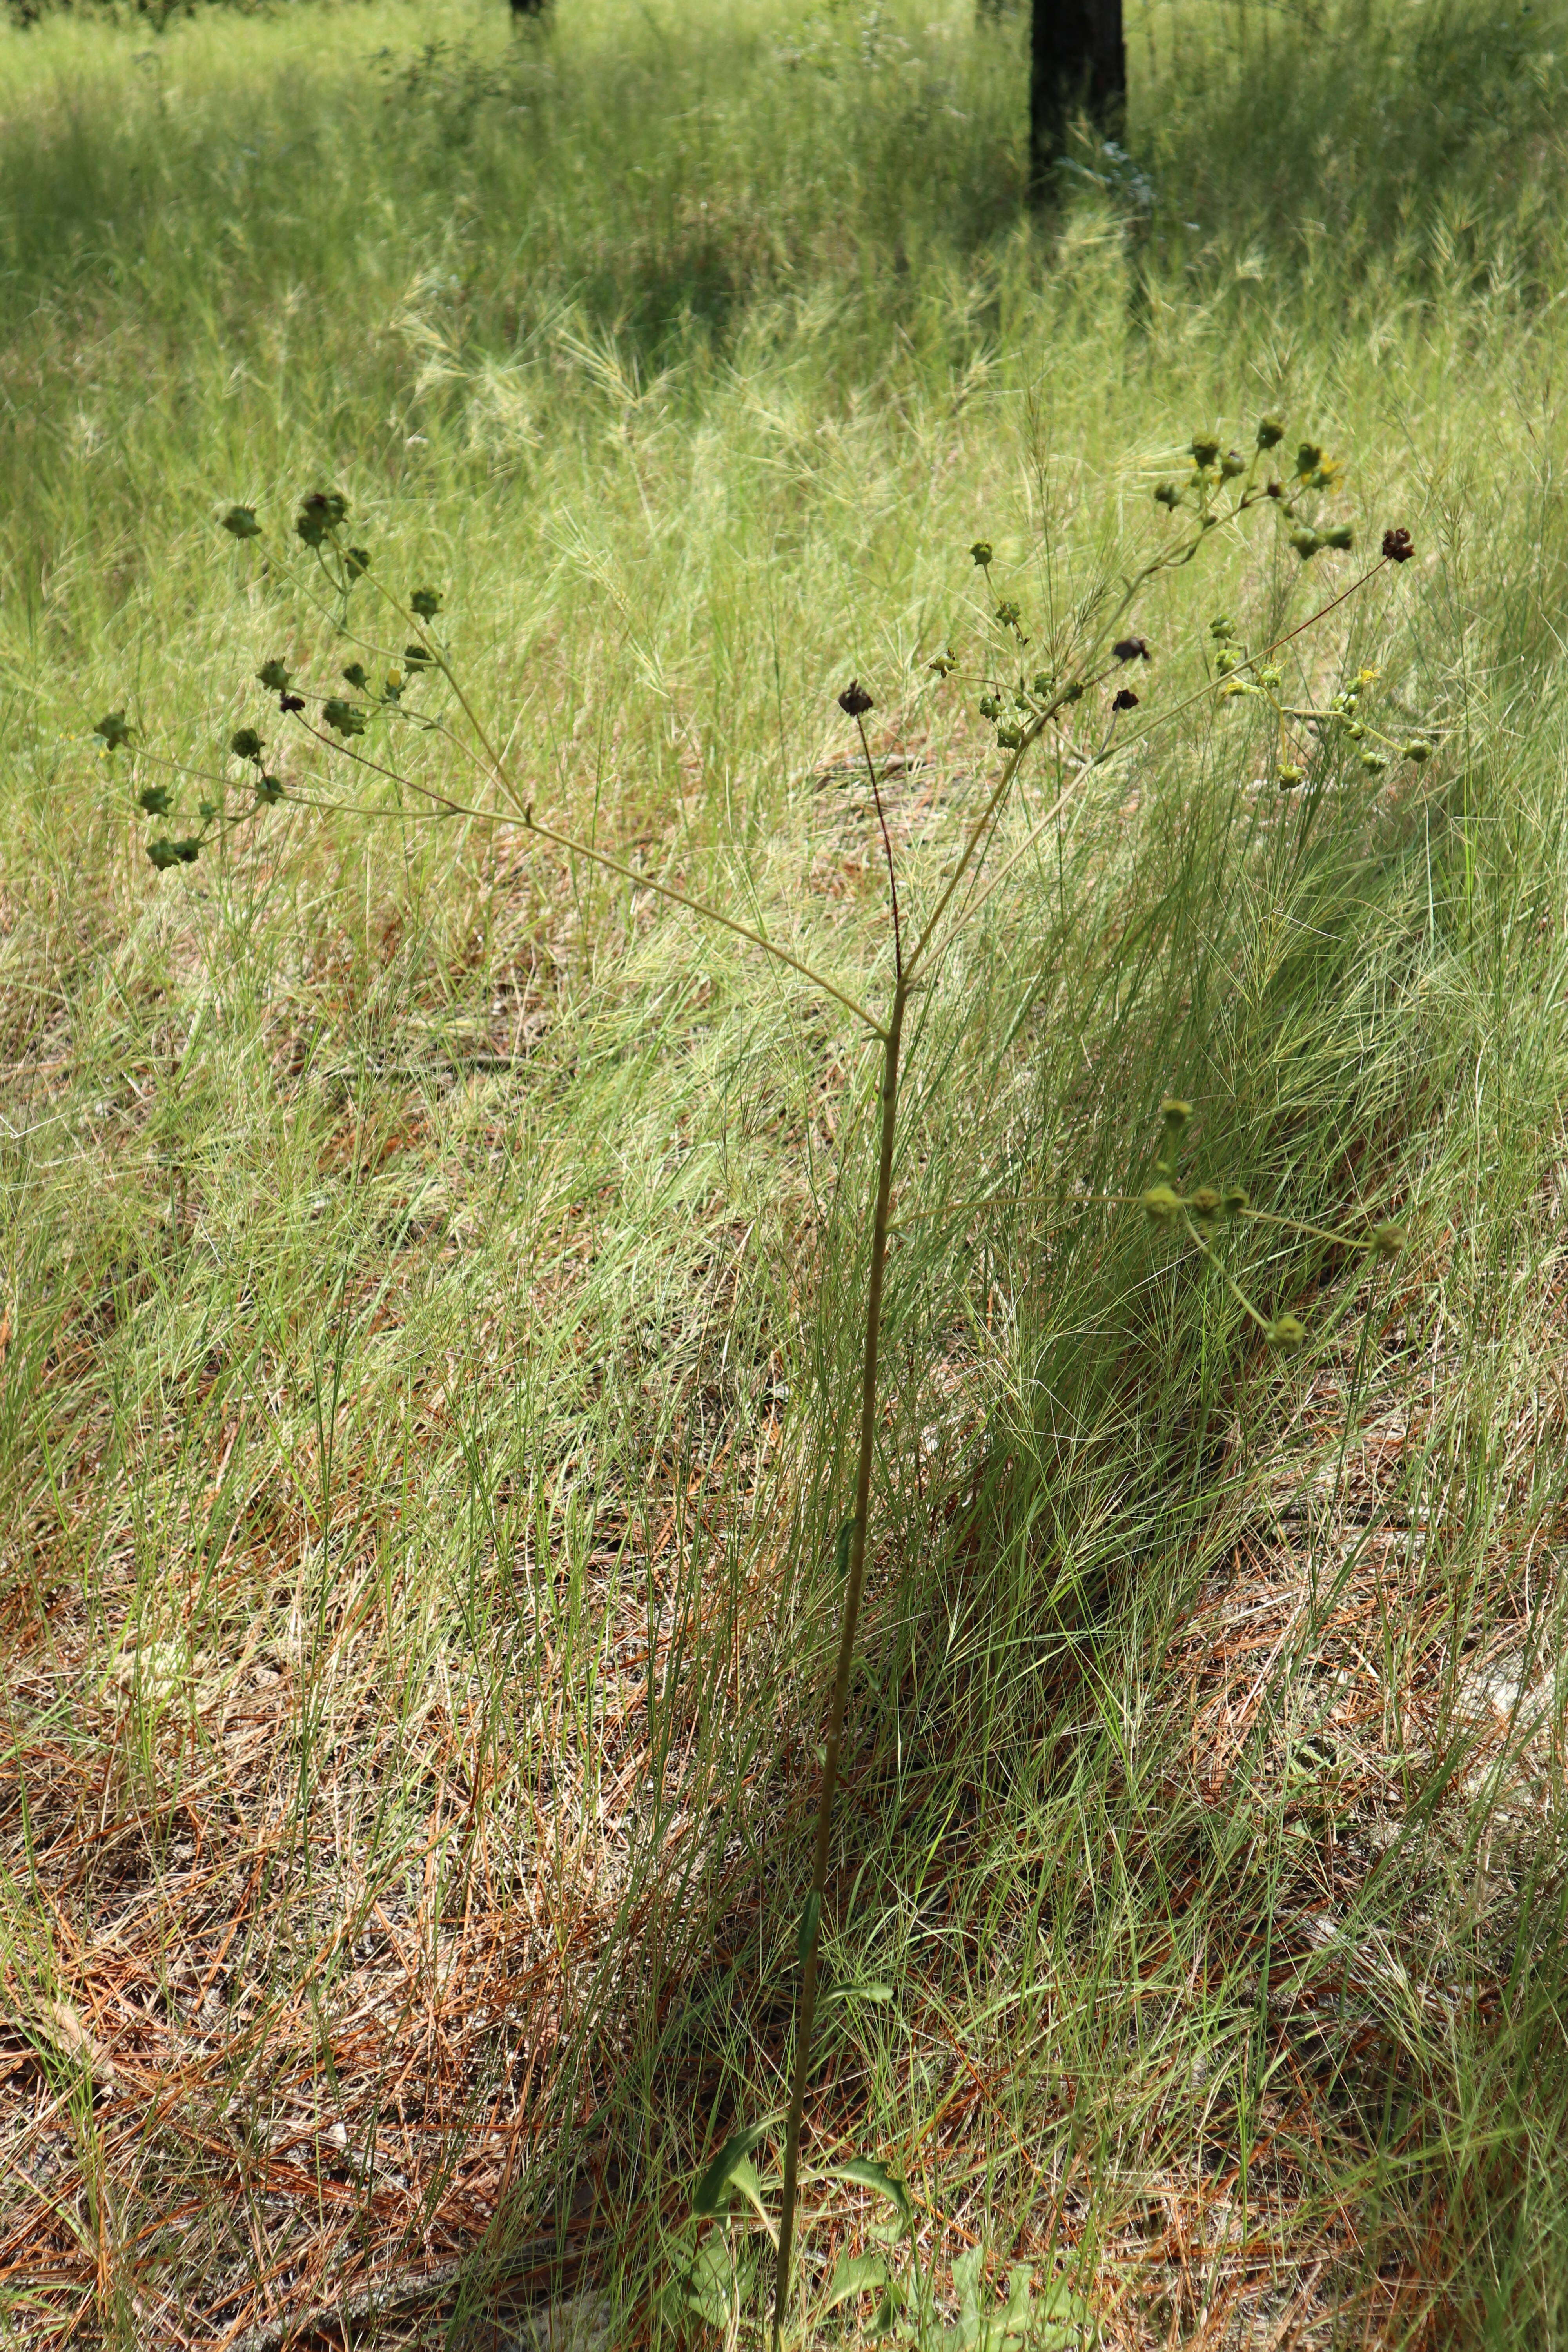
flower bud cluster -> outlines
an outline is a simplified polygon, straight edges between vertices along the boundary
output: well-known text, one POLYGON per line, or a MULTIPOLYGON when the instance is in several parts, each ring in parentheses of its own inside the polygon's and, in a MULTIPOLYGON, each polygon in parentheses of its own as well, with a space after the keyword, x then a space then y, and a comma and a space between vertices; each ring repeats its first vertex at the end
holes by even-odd
MULTIPOLYGON (((390 668, 377 688, 362 661, 353 659, 341 673, 353 698, 335 692, 319 698, 319 727, 307 716, 311 697, 296 690, 289 664, 280 656, 268 657, 257 671, 257 682, 276 699, 280 716, 301 720, 319 740, 346 751, 378 713, 399 713, 410 677, 443 667, 441 656, 425 635, 405 646, 401 667, 390 668)), ((266 746, 258 730, 246 724, 230 732, 226 752, 250 768, 253 796, 250 805, 236 809, 231 803, 232 783, 223 776, 215 778, 219 796, 198 802, 200 830, 174 839, 161 834, 148 843, 148 856, 157 871, 195 863, 207 841, 287 797, 285 782, 266 764, 266 746)), ((341 625, 353 588, 372 568, 370 551, 347 541, 342 530, 350 513, 347 499, 335 489, 313 489, 301 500, 294 522, 295 537, 312 553, 342 601, 341 625)), ((254 507, 236 504, 219 516, 219 527, 240 544, 263 535, 254 507)), ((410 593, 406 612, 422 630, 442 610, 441 592, 423 585, 410 593)), ((122 710, 105 714, 93 730, 109 752, 121 749, 133 735, 122 710)), ((137 794, 137 806, 149 817, 166 818, 173 814, 174 796, 169 784, 143 786, 137 794)))
POLYGON ((1192 1117, 1192 1104, 1184 1098, 1172 1097, 1161 1104, 1161 1134, 1156 1158, 1157 1181, 1138 1194, 1137 1204, 1152 1225, 1171 1231, 1180 1225, 1207 1262, 1219 1271, 1240 1305, 1271 1347, 1287 1351, 1301 1345, 1308 1334, 1299 1317, 1286 1312, 1268 1318, 1256 1306, 1213 1247, 1219 1225, 1256 1220, 1351 1248, 1369 1251, 1384 1260, 1397 1257, 1407 1244, 1405 1228, 1387 1220, 1363 1234, 1332 1232, 1254 1209, 1245 1188, 1237 1183, 1198 1182, 1184 1192, 1175 1185, 1175 1162, 1192 1117))

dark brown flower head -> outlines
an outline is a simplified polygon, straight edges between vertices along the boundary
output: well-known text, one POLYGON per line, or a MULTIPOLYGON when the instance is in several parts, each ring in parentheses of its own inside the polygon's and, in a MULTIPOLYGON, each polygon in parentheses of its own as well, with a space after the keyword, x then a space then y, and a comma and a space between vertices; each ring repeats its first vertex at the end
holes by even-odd
POLYGON ((1402 563, 1411 559, 1415 552, 1409 530, 1402 526, 1385 531, 1382 543, 1382 552, 1384 560, 1395 563, 1402 563))
POLYGON ((290 692, 284 692, 279 697, 279 710, 286 714, 300 712, 306 708, 304 698, 290 692))
POLYGON ((1138 707, 1140 698, 1130 688, 1124 688, 1118 692, 1113 699, 1111 707, 1113 710, 1119 712, 1128 710, 1138 707))
POLYGON ((303 500, 296 522, 296 530, 304 544, 318 549, 345 518, 348 510, 346 501, 340 493, 317 490, 308 495, 303 500))
POLYGON ((1152 657, 1146 640, 1141 636, 1130 636, 1116 643, 1112 648, 1113 656, 1121 663, 1139 659, 1148 662, 1152 657))
POLYGON ((840 708, 849 716, 858 718, 873 709, 873 698, 855 678, 837 697, 840 708))

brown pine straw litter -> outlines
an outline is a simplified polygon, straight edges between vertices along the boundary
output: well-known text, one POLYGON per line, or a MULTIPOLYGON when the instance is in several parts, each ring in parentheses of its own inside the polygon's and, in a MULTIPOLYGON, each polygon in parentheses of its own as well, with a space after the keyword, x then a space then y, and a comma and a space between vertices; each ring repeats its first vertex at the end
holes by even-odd
MULTIPOLYGON (((307 1895, 279 1818, 288 1802, 268 1769, 296 1687, 279 1674, 222 1718, 221 1767, 195 1784, 187 1773, 154 1876, 129 1828, 97 1836, 108 1789, 59 1751, 26 1750, 33 1879, 83 2040, 74 2050, 54 2006, 8 1973, 4 2068, 6 2226, 0 2271, 32 2290, 36 2343, 70 2340, 100 2297, 128 2295, 147 2343, 279 2344, 314 2311, 401 2301, 444 2285, 483 2237, 527 2147, 566 1977, 595 1933, 590 1908, 577 1917, 566 1951, 542 1958, 529 1909, 494 1886, 482 1828, 474 1844, 472 1896, 458 1917, 436 1915, 431 1871, 403 1903, 337 1882, 307 1895), (162 2304, 154 2281, 174 2244, 194 2229, 205 2247, 205 2331, 193 2339, 162 2304), (314 1916, 320 1941, 302 1965, 281 1953, 314 1916), (99 1888, 121 1862, 127 1884, 83 1903, 89 1864, 99 1888), (134 2242, 114 2243, 121 2203, 138 2211, 134 2242)), ((469 1798, 447 1750, 461 1740, 461 1717, 425 1726, 436 1776, 422 1858, 463 1829, 469 1798)), ((592 2232, 592 2204, 510 2266, 516 2284, 548 2286, 563 2254, 570 2271, 592 2232)), ((109 1715, 100 1726, 108 1776, 117 1726, 109 1715)), ((16 1750, 3 1797, 16 1821, 16 1750)))
MULTIPOLYGON (((300 1834, 297 1734, 308 1696, 297 1606, 234 1663, 182 1684, 174 1647, 148 1646, 94 1674, 83 1612, 63 1598, 41 1614, 31 1579, 12 1590, 0 1631, 12 1664, 0 1796, 11 1882, 37 1906, 31 1933, 14 1916, 7 1946, 35 1955, 34 1980, 6 1966, 0 2108, 0 2281, 26 2291, 29 2345, 91 2341, 111 2307, 130 2310, 135 2342, 237 2352, 317 2341, 319 2326, 426 2315, 482 2248, 497 2300, 520 2310, 576 2279, 603 2229, 601 2181, 586 2169, 556 2207, 519 2228, 515 2195, 552 2125, 550 2093, 574 2004, 608 1958, 635 1955, 649 1906, 618 1920, 616 1801, 646 1780, 651 1759, 637 1736, 648 1653, 641 1589, 626 1601, 625 1738, 611 1711, 597 1728, 619 1771, 604 1804, 587 1805, 557 1722, 553 1820, 520 1851, 489 1790, 477 1694, 457 1686, 409 1722, 379 1701, 385 1634, 372 1622, 370 1566, 344 1556, 313 1677, 319 1735, 340 1731, 348 1752, 310 1793, 308 1841, 300 1834), (414 1790, 422 1791, 423 1821, 389 1871, 374 1843, 378 1804, 414 1790), (173 2272, 201 2307, 195 2326, 158 2284, 173 2272), (505 2242, 486 2243, 502 2210, 512 2216, 505 2242)), ((676 1874, 694 1822, 676 1816, 664 1852, 676 1874)), ((618 1565, 613 1549, 595 1555, 602 1579, 618 1565)))
MULTIPOLYGON (((0 2132, 5 2185, 0 2275, 27 2290, 31 2345, 93 2341, 96 2314, 128 2304, 138 2342, 241 2352, 414 2336, 446 2307, 466 2259, 488 2250, 501 2310, 591 2271, 613 2201, 589 2171, 549 2231, 506 2245, 491 2230, 527 2160, 574 1988, 602 1954, 614 1904, 595 1901, 591 1824, 549 1885, 542 1834, 529 1884, 498 1846, 472 1760, 475 1727, 460 1689, 424 1717, 400 1770, 425 1787, 425 1820, 396 1890, 369 1882, 354 1832, 374 1798, 374 1753, 361 1789, 330 1781, 312 1803, 310 1869, 290 1814, 286 1730, 302 1698, 299 1667, 274 1656, 167 1706, 151 1755, 126 1755, 127 1690, 111 1677, 89 1693, 73 1674, 69 1615, 42 1620, 14 1592, 5 1633, 15 1663, 2 1802, 17 1883, 30 1886, 60 1991, 7 1974, 0 2132), (437 1909, 435 1856, 456 1841, 466 1854, 460 1908, 437 1909), (180 2318, 157 2283, 167 2265, 202 2280, 200 2325, 180 2318), (158 1811, 159 1763, 179 1751, 178 1801, 158 1811), (66 1709, 70 1742, 39 1729, 66 1709)), ((1285 2056, 1262 2145, 1316 2130, 1309 2052, 1321 2018, 1405 1967, 1390 1949, 1340 1945, 1334 1928, 1382 1851, 1398 1811, 1399 1764, 1442 1699, 1447 1640, 1441 1604, 1397 1572, 1429 1536, 1379 1521, 1407 1423, 1365 1425, 1347 1467, 1332 1471, 1337 1584, 1311 1662, 1326 1700, 1306 1742, 1283 1724, 1261 1767, 1248 1739, 1302 1636, 1310 1600, 1300 1495, 1282 1495, 1286 1517, 1253 1530, 1200 1595, 1165 1664, 1190 1725, 1190 1786, 1216 1804, 1242 1771, 1300 1772, 1303 1869, 1268 1970, 1268 2019, 1285 2056), (1412 1668, 1396 1706, 1382 1669, 1391 1623, 1412 1668)), ((1101 2242, 1104 2340, 1127 2347, 1160 2341, 1150 2311, 1170 2310, 1169 2341, 1277 2352, 1326 2343, 1336 2307, 1324 2282, 1356 2244, 1353 2211, 1299 2244, 1287 2193, 1251 2197, 1240 2238, 1234 2166, 1206 2167, 1200 2149, 1194 2170, 1140 2181, 1123 2236, 1101 2242)), ((1518 1728, 1520 1693, 1508 1679, 1523 1612, 1464 1667, 1479 1776, 1518 1728)), ((938 2143, 984 2147, 998 2079, 952 2044, 938 2143)), ((1384 2340, 1418 2293, 1415 2262, 1388 2271, 1360 2321, 1366 2343, 1384 2340)), ((1070 2177, 1053 2184, 1051 2245, 1069 2250, 1084 2214, 1070 2177)), ((362 1594, 349 1579, 332 1643, 347 1679, 362 1594)), ((1511 1560, 1542 1556, 1542 1529, 1504 1529, 1511 1560)), ((962 2204, 945 2218, 951 2252, 970 2238, 962 2204)), ((631 1748, 619 1772, 628 1787, 647 1759, 631 1748)), ((831 2079, 818 2124, 833 2132, 831 2079)))

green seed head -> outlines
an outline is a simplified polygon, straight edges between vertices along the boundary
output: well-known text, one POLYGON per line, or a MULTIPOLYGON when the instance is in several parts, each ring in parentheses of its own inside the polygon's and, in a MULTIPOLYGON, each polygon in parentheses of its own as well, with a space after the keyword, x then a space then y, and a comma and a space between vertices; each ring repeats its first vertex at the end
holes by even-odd
POLYGON ((1238 1184, 1231 1184, 1225 1188, 1222 1197, 1222 1207, 1226 1215, 1231 1219, 1244 1214, 1250 1206, 1249 1198, 1245 1189, 1238 1184))
POLYGON ((221 527, 237 541, 243 541, 261 534, 254 509, 247 506, 234 505, 227 509, 221 519, 221 527))
POLYGON ((1197 1188, 1190 1197, 1189 1205, 1194 1216, 1205 1224, 1214 1223, 1221 1211, 1222 1198, 1218 1191, 1211 1186, 1205 1185, 1197 1188))
POLYGON ((168 786, 157 785, 145 788, 138 794, 139 806, 149 815, 164 816, 168 814, 171 807, 171 795, 168 786))
POLYGON ((1232 449, 1226 452, 1220 462, 1220 471, 1223 478, 1233 479, 1244 474, 1247 469, 1247 461, 1238 451, 1232 449))
POLYGON ((96 722, 92 731, 101 740, 108 750, 112 751, 127 741, 133 731, 127 723, 122 709, 106 713, 96 722))
POLYGON ((1283 1314, 1276 1318, 1267 1328, 1266 1336, 1270 1345, 1283 1351, 1289 1351, 1300 1346, 1307 1337, 1305 1327, 1299 1318, 1289 1314, 1283 1314))
POLYGON ((1360 757, 1360 764, 1364 772, 1374 774, 1385 772, 1389 764, 1387 757, 1378 751, 1369 749, 1363 751, 1360 757))
POLYGON ((1192 1105, 1187 1099, 1168 1097, 1162 1101, 1161 1113, 1163 1120, 1167 1129, 1179 1130, 1186 1125, 1192 1115, 1192 1105))
POLYGON ((1233 638, 1235 635, 1235 627, 1233 623, 1227 616, 1218 616, 1209 623, 1210 635, 1221 644, 1233 638))
POLYGON ((1169 1223, 1181 1211, 1183 1202, 1179 1195, 1167 1184, 1157 1184, 1142 1193, 1140 1204, 1150 1220, 1158 1224, 1169 1223))
POLYGON ((988 568, 993 559, 993 551, 992 543, 982 538, 972 544, 970 551, 973 562, 977 568, 984 569, 988 568))
POLYGON ((356 661, 344 667, 342 672, 343 678, 353 687, 363 692, 368 688, 368 676, 363 665, 356 661))
POLYGON ((199 857, 201 846, 199 837, 187 836, 174 842, 172 845, 175 858, 180 862, 194 865, 199 857))
POLYGON ((1434 747, 1426 738, 1415 737, 1410 740, 1403 747, 1403 757, 1417 765, 1425 764, 1432 756, 1434 747))
POLYGON ((1182 491, 1175 484, 1166 480, 1158 484, 1153 492, 1154 500, 1172 511, 1181 504, 1182 491))
POLYGON ((990 720, 998 720, 1002 714, 1003 706, 1000 698, 994 693, 989 692, 979 698, 978 709, 981 715, 990 720))
POLYGON ((998 724, 996 730, 996 739, 999 747, 1005 750, 1016 750, 1022 747, 1026 740, 1024 730, 1016 723, 998 724))
POLYGON ((174 843, 165 836, 158 836, 147 844, 147 854, 155 869, 161 872, 170 867, 178 861, 178 855, 174 843))
POLYGON ((1296 467, 1297 476, 1302 479, 1317 473, 1322 465, 1323 452, 1320 446, 1304 441, 1299 447, 1296 467))
POLYGON ((281 779, 273 774, 264 773, 258 777, 256 788, 258 800, 267 805, 274 805, 282 801, 285 795, 285 789, 281 779))
POLYGON ((415 590, 410 597, 410 608, 421 619, 429 620, 434 618, 440 610, 442 599, 439 593, 428 588, 422 588, 415 590))
POLYGON ((258 681, 270 691, 286 691, 289 686, 290 675, 288 666, 280 659, 268 659, 257 673, 258 681))
POLYGON ((258 759, 263 748, 262 739, 253 728, 246 727, 238 730, 231 736, 229 749, 235 756, 247 760, 258 759))
POLYGON ((1332 527, 1322 534, 1323 544, 1329 548, 1345 551, 1353 546, 1353 532, 1351 525, 1344 524, 1332 527))
POLYGON ((347 503, 341 494, 316 490, 306 498, 296 519, 296 531, 305 545, 318 550, 347 515, 347 503))
POLYGON ((1300 786, 1305 780, 1305 770, 1293 763, 1284 763, 1279 768, 1277 781, 1281 789, 1289 790, 1300 786))
POLYGON ((1221 445, 1216 438, 1203 435, 1194 436, 1190 445, 1191 451, 1194 463, 1200 470, 1205 470, 1215 464, 1219 456, 1221 445))
POLYGON ((1286 428, 1283 423, 1270 414, 1261 419, 1257 428, 1256 439, 1258 447, 1266 451, 1278 446, 1283 439, 1286 428))
POLYGON ((1386 1258, 1394 1258, 1405 1249, 1407 1236, 1405 1229, 1394 1223, 1383 1223, 1376 1227, 1372 1237, 1372 1243, 1378 1255, 1386 1258))
POLYGON ((1311 559, 1318 551, 1322 542, 1315 531, 1304 526, 1299 526, 1289 533, 1289 542, 1303 562, 1311 559))
POLYGON ((363 714, 353 705, 340 698, 332 698, 323 703, 321 716, 326 724, 335 731, 347 738, 364 733, 365 723, 363 714))

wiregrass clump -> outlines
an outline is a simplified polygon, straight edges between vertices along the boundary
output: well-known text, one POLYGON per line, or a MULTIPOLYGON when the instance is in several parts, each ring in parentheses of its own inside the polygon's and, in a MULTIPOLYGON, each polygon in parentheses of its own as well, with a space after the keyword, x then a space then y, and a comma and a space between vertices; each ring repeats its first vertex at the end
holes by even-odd
MULTIPOLYGON (((1131 560, 1102 567, 1070 604, 1038 616, 999 582, 994 544, 978 539, 968 551, 989 595, 976 645, 961 652, 953 637, 923 660, 931 688, 973 691, 1001 761, 965 821, 955 857, 925 904, 903 893, 868 719, 878 705, 858 677, 837 695, 860 744, 886 878, 886 954, 858 993, 717 903, 547 820, 507 759, 505 730, 481 717, 439 630, 448 591, 424 583, 402 591, 380 575, 373 550, 349 535, 349 500, 334 488, 309 492, 292 523, 305 571, 246 503, 228 506, 220 526, 240 548, 263 543, 269 573, 351 657, 331 681, 270 653, 254 678, 295 742, 313 746, 314 769, 299 772, 257 722, 230 730, 225 766, 206 772, 162 756, 124 707, 104 713, 94 730, 106 755, 125 758, 135 806, 155 825, 145 852, 159 873, 192 867, 279 808, 395 814, 408 793, 430 814, 518 828, 542 845, 596 866, 731 934, 855 1017, 877 1067, 877 1154, 864 1213, 868 1234, 854 1482, 836 1545, 841 1588, 836 1672, 824 1729, 810 1887, 797 1923, 795 2032, 775 2221, 753 2161, 780 2118, 752 2119, 729 2137, 697 2182, 689 2228, 672 2241, 666 2317, 737 2326, 756 2270, 733 2246, 729 2225, 737 2199, 754 2210, 774 2247, 771 2329, 776 2352, 789 2321, 793 2250, 835 1800, 865 1580, 878 1425, 884 1277, 891 1234, 924 1212, 893 1196, 910 1005, 937 983, 944 956, 1030 848, 1051 832, 1085 782, 1158 729, 1216 722, 1253 703, 1268 714, 1272 782, 1310 808, 1346 770, 1373 782, 1396 759, 1418 768, 1432 755, 1431 736, 1377 723, 1375 666, 1325 692, 1287 675, 1293 656, 1334 612, 1415 554, 1408 530, 1390 527, 1371 565, 1256 648, 1227 615, 1211 619, 1203 679, 1135 722, 1160 650, 1135 628, 1140 593, 1155 578, 1194 566, 1210 538, 1268 512, 1298 569, 1353 549, 1353 530, 1333 512, 1343 467, 1314 441, 1302 440, 1289 475, 1273 471, 1286 426, 1266 415, 1245 453, 1207 432, 1193 436, 1188 473, 1154 486, 1160 537, 1131 560), (1059 786, 1031 816, 1025 844, 993 874, 984 870, 1005 811, 1024 788, 1029 753, 1051 746, 1059 786), (421 780, 414 754, 432 736, 456 749, 476 779, 476 798, 460 799, 421 780), (380 799, 349 801, 320 780, 347 770, 380 799)), ((1218 1277, 1271 1349, 1301 1348, 1309 1329, 1292 1307, 1260 1307, 1227 1262, 1226 1233, 1259 1221, 1339 1248, 1396 1258, 1405 1245, 1405 1225, 1387 1215, 1352 1234, 1254 1207, 1237 1170, 1183 1171, 1191 1104, 1175 1094, 1163 1101, 1152 1183, 1123 1192, 1076 1193, 1063 1205, 1134 1208, 1218 1277)), ((879 2249, 845 2259, 816 2315, 872 2297, 875 2330, 922 2345, 1016 2341, 1082 2315, 1058 2281, 1037 2301, 1027 2268, 1015 2273, 1005 2311, 979 2316, 979 2262, 957 2284, 973 2326, 939 2331, 934 2287, 913 2257, 914 2209, 907 2183, 877 2157, 858 2155, 824 2171, 872 2190, 889 2210, 879 2249)))

